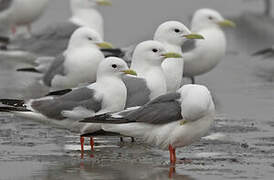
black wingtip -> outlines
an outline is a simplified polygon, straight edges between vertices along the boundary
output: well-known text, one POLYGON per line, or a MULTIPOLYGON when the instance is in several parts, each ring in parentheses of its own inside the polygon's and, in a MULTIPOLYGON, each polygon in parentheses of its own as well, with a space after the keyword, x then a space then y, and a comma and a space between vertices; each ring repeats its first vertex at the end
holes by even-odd
POLYGON ((5 107, 0 107, 0 112, 28 112, 31 110, 29 110, 24 107, 7 107, 3 106, 5 107))
POLYGON ((47 94, 46 96, 61 96, 66 94, 72 91, 72 89, 66 89, 64 90, 54 91, 47 94))
POLYGON ((110 117, 110 115, 106 113, 107 114, 102 114, 91 117, 86 118, 80 121, 80 122, 91 123, 100 123, 106 121, 106 119, 110 117))
POLYGON ((106 57, 112 57, 113 56, 122 58, 125 54, 122 50, 123 49, 117 48, 113 49, 101 49, 101 50, 105 56, 106 57))
POLYGON ((10 99, 0 99, 0 103, 2 103, 2 104, 11 106, 16 107, 24 107, 25 101, 24 100, 10 99))
POLYGON ((20 69, 16 69, 16 71, 21 72, 30 72, 37 73, 41 73, 41 72, 34 68, 18 68, 20 69))
POLYGON ((0 36, 0 41, 1 43, 5 43, 6 44, 10 42, 10 38, 8 37, 0 36))
POLYGON ((253 53, 252 56, 260 56, 268 54, 274 54, 274 49, 272 48, 264 48, 266 49, 262 49, 253 53))
POLYGON ((102 115, 97 115, 92 117, 86 118, 80 121, 80 122, 87 123, 102 123, 117 124, 128 123, 130 122, 126 119, 122 118, 114 118, 110 116, 112 115, 108 114, 100 114, 102 115))

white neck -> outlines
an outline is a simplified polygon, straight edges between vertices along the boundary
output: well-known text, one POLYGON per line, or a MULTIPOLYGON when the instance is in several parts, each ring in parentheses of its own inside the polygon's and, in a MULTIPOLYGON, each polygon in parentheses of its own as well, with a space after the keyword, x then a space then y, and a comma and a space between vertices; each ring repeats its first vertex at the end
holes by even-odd
MULTIPOLYGON (((165 60, 164 61, 162 64, 162 68, 165 75, 166 82, 167 86, 167 92, 175 92, 181 85, 183 73, 184 62, 182 58, 169 58, 165 60)), ((168 51, 177 53, 182 55, 182 50, 180 46, 164 42, 162 42, 165 46, 168 51)))
POLYGON ((127 90, 125 85, 121 79, 121 78, 113 76, 105 76, 97 78, 97 79, 96 83, 99 88, 100 93, 102 93, 104 98, 103 99, 102 104, 102 108, 103 110, 98 112, 98 114, 99 114, 107 112, 120 111, 124 109, 125 107, 127 94, 127 90))
POLYGON ((138 75, 138 77, 144 78, 146 81, 149 89, 151 90, 150 99, 152 99, 166 93, 166 83, 164 74, 163 70, 160 65, 151 65, 147 66, 139 62, 137 63, 132 63, 131 68, 135 70, 138 75))
POLYGON ((104 33, 103 28, 103 18, 99 12, 95 9, 72 9, 72 16, 70 19, 71 22, 77 25, 81 26, 85 26, 93 29, 97 31, 101 36, 103 39, 104 33))
POLYGON ((173 52, 176 53, 182 54, 182 51, 181 46, 173 44, 166 42, 163 41, 162 43, 163 43, 167 51, 173 52))

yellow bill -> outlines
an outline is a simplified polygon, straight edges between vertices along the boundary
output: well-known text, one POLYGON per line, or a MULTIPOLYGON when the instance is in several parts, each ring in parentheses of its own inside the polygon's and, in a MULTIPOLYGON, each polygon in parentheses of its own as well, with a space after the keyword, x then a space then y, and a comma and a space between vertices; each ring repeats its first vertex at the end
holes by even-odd
POLYGON ((232 21, 226 19, 222 21, 217 22, 219 23, 217 24, 222 27, 234 27, 232 28, 236 27, 236 24, 232 21))
POLYGON ((137 74, 134 70, 130 69, 122 71, 123 73, 131 75, 137 76, 137 74))
POLYGON ((104 6, 111 6, 112 4, 112 2, 108 0, 96 0, 97 5, 104 6))
POLYGON ((98 42, 100 43, 96 43, 96 44, 99 48, 106 49, 113 49, 113 45, 111 43, 105 42, 98 42))
POLYGON ((181 55, 177 53, 171 52, 166 53, 162 54, 163 57, 168 58, 182 58, 182 55, 181 55))
POLYGON ((190 34, 184 35, 182 36, 188 39, 204 39, 204 37, 203 36, 199 34, 192 33, 190 34))

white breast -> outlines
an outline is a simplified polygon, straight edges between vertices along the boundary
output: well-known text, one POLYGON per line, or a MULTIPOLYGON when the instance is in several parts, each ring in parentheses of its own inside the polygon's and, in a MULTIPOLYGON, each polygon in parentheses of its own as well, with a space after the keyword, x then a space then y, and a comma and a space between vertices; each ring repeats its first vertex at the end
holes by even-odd
POLYGON ((198 33, 204 36, 205 40, 197 40, 196 46, 195 50, 193 50, 189 52, 183 54, 184 60, 184 75, 189 77, 199 75, 207 72, 213 69, 220 61, 225 54, 226 46, 226 40, 224 32, 220 29, 216 28, 210 28, 212 29, 208 29, 198 32, 198 33))
POLYGON ((48 1, 49 0, 15 0, 12 7, 12 12, 10 16, 11 20, 16 24, 18 25, 22 25, 30 23, 36 20, 44 11, 47 5, 48 1))
POLYGON ((117 78, 112 77, 110 78, 104 78, 103 82, 97 83, 96 88, 97 90, 103 98, 102 105, 102 110, 96 113, 99 114, 106 112, 111 112, 124 110, 126 102, 127 92, 126 86, 125 85, 122 80, 117 78))
MULTIPOLYGON (((166 93, 167 91, 166 82, 163 70, 161 68, 157 67, 152 67, 154 68, 150 68, 150 70, 146 72, 142 73, 141 77, 145 78, 147 82, 147 84, 150 90, 151 90, 150 99, 153 99, 157 97, 166 93)), ((137 73, 138 75, 138 72, 137 73)))
MULTIPOLYGON (((165 75, 167 88, 167 92, 174 92, 178 89, 180 88, 182 80, 184 64, 184 62, 182 58, 169 58, 163 61, 165 62, 162 63, 162 67, 165 75)), ((172 45, 166 44, 165 45, 167 51, 168 51, 177 53, 182 55, 181 47, 177 47, 172 45)))
POLYGON ((67 54, 67 57, 65 63, 64 62, 66 76, 70 79, 71 85, 76 85, 87 82, 92 83, 96 81, 96 77, 97 69, 100 63, 104 58, 103 54, 98 50, 96 49, 92 49, 87 47, 85 48, 77 49, 67 54))

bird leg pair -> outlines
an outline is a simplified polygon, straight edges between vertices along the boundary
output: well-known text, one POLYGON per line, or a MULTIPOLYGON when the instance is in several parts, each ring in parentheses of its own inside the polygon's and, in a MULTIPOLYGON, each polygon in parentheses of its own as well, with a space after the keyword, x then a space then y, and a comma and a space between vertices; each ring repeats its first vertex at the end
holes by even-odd
MULTIPOLYGON (((11 31, 13 35, 15 35, 17 31, 17 29, 16 25, 14 25, 11 27, 11 31)), ((31 24, 27 24, 27 30, 30 35, 31 33, 31 29, 32 31, 31 24)))
MULTIPOLYGON (((83 159, 84 149, 84 136, 80 136, 81 150, 81 156, 83 159)), ((91 150, 94 151, 94 141, 93 137, 90 137, 90 142, 91 150)))
POLYGON ((176 162, 176 157, 175 148, 172 147, 172 145, 169 145, 170 159, 170 164, 173 164, 173 166, 176 162))

